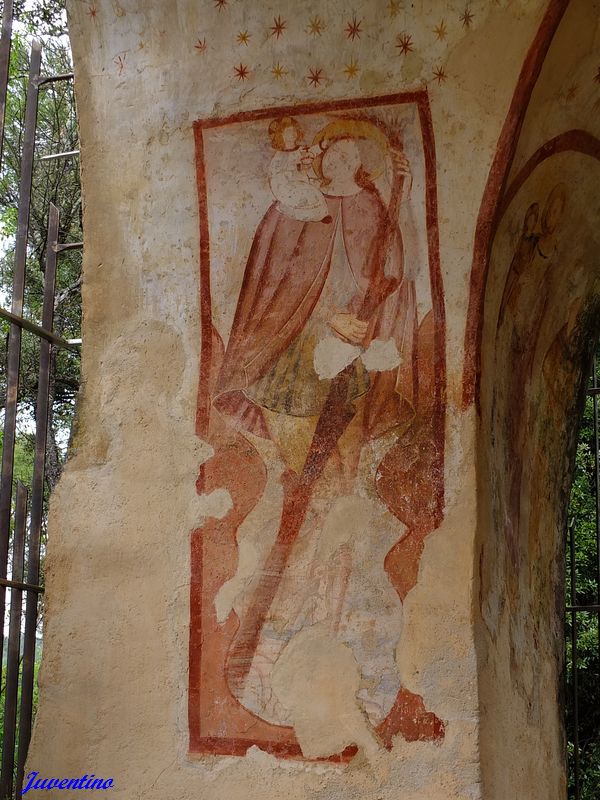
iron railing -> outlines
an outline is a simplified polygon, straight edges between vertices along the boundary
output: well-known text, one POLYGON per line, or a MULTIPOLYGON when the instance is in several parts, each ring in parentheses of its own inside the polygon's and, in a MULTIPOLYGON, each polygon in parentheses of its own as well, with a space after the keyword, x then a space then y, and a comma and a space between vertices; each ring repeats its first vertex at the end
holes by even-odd
MULTIPOLYGON (((58 207, 49 206, 41 325, 23 317, 26 281, 26 270, 38 100, 40 90, 57 82, 72 79, 72 73, 50 76, 40 76, 42 49, 39 42, 34 41, 31 48, 22 151, 11 309, 0 308, 0 317, 10 322, 7 351, 6 396, 0 477, 0 650, 2 656, 3 729, 0 774, 0 799, 5 800, 21 796, 25 762, 31 734, 39 599, 43 591, 40 581, 41 542, 44 511, 44 483, 53 347, 78 351, 78 341, 64 339, 53 331, 57 260, 61 253, 83 246, 80 242, 62 243, 58 242, 60 217, 58 207), (19 481, 14 482, 14 462, 19 404, 19 384, 22 330, 32 332, 40 341, 37 398, 35 420, 35 445, 32 480, 29 488, 19 481), (10 593, 7 648, 5 646, 6 590, 10 593), (23 603, 25 599, 25 610, 23 626, 23 603)), ((0 164, 2 159, 2 148, 9 74, 13 7, 12 0, 5 0, 0 41, 0 164)), ((76 156, 78 151, 54 154, 60 158, 76 156)))
POLYGON ((598 370, 600 365, 595 356, 587 389, 588 401, 588 418, 584 420, 580 434, 580 444, 589 458, 588 468, 584 470, 584 492, 587 502, 583 508, 577 508, 572 494, 567 535, 567 681, 566 714, 569 770, 568 793, 569 800, 599 800, 600 796, 600 434, 598 398, 600 394, 598 370), (597 644, 590 644, 590 637, 597 638, 597 644), (593 617, 598 621, 594 631, 593 617), (591 421, 589 417, 591 403, 591 421))

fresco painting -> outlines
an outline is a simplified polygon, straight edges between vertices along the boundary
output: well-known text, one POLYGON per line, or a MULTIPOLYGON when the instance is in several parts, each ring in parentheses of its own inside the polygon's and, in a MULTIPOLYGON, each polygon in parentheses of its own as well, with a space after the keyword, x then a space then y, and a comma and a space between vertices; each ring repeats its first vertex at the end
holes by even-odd
POLYGON ((484 620, 492 638, 499 637, 503 618, 507 625, 507 653, 511 684, 525 702, 528 724, 540 725, 543 697, 555 690, 551 665, 558 662, 563 634, 561 613, 557 613, 550 628, 545 620, 557 597, 562 602, 563 546, 569 488, 570 460, 573 456, 576 428, 568 429, 563 420, 579 418, 580 379, 595 338, 590 335, 597 317, 597 272, 594 267, 598 243, 596 231, 589 229, 582 235, 582 220, 594 190, 597 145, 584 138, 564 135, 564 145, 582 144, 580 152, 554 152, 551 147, 541 148, 509 188, 491 258, 493 272, 499 276, 492 286, 487 312, 487 336, 494 346, 486 356, 490 361, 485 383, 486 402, 481 411, 483 419, 489 418, 491 528, 497 535, 483 546, 480 601, 484 620), (557 516, 557 497, 562 516, 557 516))
POLYGON ((509 494, 509 506, 506 533, 513 575, 519 563, 518 540, 524 448, 528 430, 527 417, 523 410, 523 398, 529 394, 536 348, 548 301, 552 272, 555 267, 561 225, 567 206, 567 188, 564 183, 558 183, 550 191, 544 203, 532 202, 525 213, 521 234, 516 246, 501 301, 495 339, 509 343, 506 356, 511 366, 507 373, 508 384, 506 388, 508 407, 505 414, 509 494))
POLYGON ((398 666, 404 599, 416 582, 424 538, 442 522, 445 397, 445 322, 437 236, 434 142, 426 92, 258 111, 195 123, 201 245, 201 357, 197 420, 198 434, 211 443, 215 454, 200 470, 198 492, 226 487, 232 506, 222 519, 210 519, 192 534, 192 568, 189 711, 191 752, 245 753, 252 744, 284 757, 341 759, 391 746, 394 734, 410 740, 440 741, 445 725, 403 681, 398 666))

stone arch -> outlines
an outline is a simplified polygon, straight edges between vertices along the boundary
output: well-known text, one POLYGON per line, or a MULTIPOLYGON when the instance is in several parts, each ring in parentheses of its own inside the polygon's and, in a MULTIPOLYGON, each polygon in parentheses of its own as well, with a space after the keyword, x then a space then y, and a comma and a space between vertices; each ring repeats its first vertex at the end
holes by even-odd
POLYGON ((494 155, 476 226, 465 342, 463 405, 476 404, 477 520, 474 553, 475 587, 473 605, 479 688, 482 795, 493 800, 525 796, 534 800, 565 795, 564 737, 561 708, 563 649, 563 535, 580 407, 593 346, 600 332, 600 239, 597 222, 600 217, 600 131, 594 85, 597 30, 590 23, 590 4, 582 0, 550 3, 527 56, 494 155))
POLYGON ((570 131, 541 146, 516 175, 500 206, 502 214, 491 248, 483 311, 478 432, 478 525, 475 554, 478 565, 478 590, 475 597, 476 645, 479 661, 482 770, 486 798, 515 796, 548 797, 564 792, 564 749, 560 705, 563 640, 563 535, 579 414, 593 347, 600 332, 600 237, 597 229, 600 207, 600 141, 584 131, 570 131))

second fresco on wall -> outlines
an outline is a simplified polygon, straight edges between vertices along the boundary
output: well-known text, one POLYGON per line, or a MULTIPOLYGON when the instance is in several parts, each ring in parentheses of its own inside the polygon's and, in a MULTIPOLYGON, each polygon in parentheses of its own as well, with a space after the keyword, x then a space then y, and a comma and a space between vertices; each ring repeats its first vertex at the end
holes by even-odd
POLYGON ((424 537, 439 526, 443 511, 443 454, 445 407, 444 305, 438 256, 434 145, 426 93, 266 110, 195 124, 201 243, 201 355, 197 433, 213 445, 214 455, 200 471, 198 491, 227 490, 232 501, 225 517, 209 520, 192 535, 192 569, 189 708, 191 753, 243 753, 252 745, 283 756, 346 759, 357 750, 389 746, 395 733, 411 740, 436 740, 444 736, 443 722, 403 683, 396 659, 402 644, 402 603, 416 581, 424 537))

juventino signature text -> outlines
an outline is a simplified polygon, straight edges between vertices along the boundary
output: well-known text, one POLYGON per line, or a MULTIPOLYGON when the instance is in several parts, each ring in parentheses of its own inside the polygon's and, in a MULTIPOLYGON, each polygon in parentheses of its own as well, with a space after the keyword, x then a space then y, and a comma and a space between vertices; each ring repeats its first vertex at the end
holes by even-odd
POLYGON ((114 783, 113 778, 98 778, 93 774, 89 776, 86 774, 79 778, 38 778, 39 772, 33 771, 27 775, 27 781, 26 785, 22 790, 22 795, 24 795, 30 790, 58 789, 93 790, 106 790, 113 787, 114 783))

